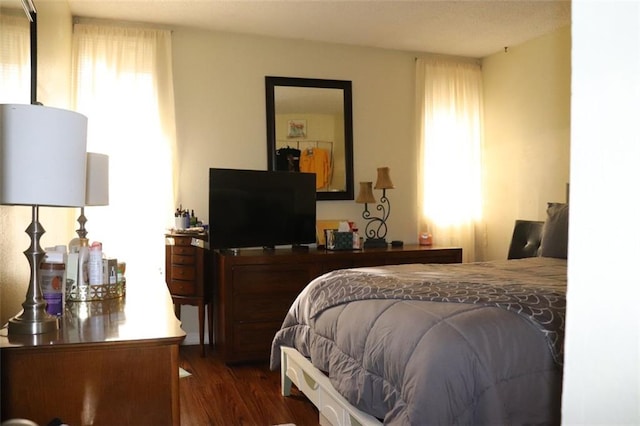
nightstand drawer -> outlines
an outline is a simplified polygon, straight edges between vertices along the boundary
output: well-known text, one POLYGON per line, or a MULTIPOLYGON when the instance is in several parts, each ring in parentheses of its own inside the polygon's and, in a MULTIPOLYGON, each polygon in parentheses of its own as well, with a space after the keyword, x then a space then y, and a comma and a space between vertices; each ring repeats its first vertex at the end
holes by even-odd
POLYGON ((178 295, 189 296, 196 295, 196 290, 195 283, 191 281, 170 280, 172 281, 169 284, 169 290, 172 295, 178 295))
POLYGON ((196 269, 192 266, 172 265, 172 278, 180 280, 194 280, 196 276, 196 269))
POLYGON ((196 260, 195 256, 189 255, 183 255, 175 254, 175 253, 171 255, 171 263, 174 265, 194 265, 196 260))

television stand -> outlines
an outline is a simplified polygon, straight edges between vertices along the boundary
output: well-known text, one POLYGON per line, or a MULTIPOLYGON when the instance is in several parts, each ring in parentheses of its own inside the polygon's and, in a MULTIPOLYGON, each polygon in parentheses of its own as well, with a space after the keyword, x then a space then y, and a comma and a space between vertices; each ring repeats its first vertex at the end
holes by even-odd
POLYGON ((263 246, 263 251, 268 252, 274 252, 275 250, 275 246, 263 246))

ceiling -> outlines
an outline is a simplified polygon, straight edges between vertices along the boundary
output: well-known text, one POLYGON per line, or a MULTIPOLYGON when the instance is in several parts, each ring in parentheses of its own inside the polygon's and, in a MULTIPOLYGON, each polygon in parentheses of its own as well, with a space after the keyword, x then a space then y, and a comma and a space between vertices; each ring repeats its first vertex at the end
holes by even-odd
MULTIPOLYGON (((480 58, 519 44, 570 24, 571 4, 569 0, 475 0, 471 1, 439 0, 406 1, 400 0, 211 0, 68 0, 72 14, 76 16, 157 24, 173 28, 181 26, 210 30, 299 39, 419 52, 424 52, 480 58)), ((34 0, 39 2, 52 0, 34 0)))

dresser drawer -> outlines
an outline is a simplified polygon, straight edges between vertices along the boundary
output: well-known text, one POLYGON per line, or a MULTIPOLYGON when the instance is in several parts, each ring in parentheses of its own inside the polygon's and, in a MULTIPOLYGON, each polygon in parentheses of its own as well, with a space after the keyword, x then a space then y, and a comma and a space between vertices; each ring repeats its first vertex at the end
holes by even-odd
POLYGON ((269 359, 272 340, 282 324, 281 320, 272 322, 242 323, 237 323, 233 325, 233 332, 231 344, 233 355, 236 360, 258 360, 269 359))
POLYGON ((273 298, 282 295, 298 294, 308 283, 313 277, 309 270, 309 265, 299 264, 297 265, 260 265, 240 266, 233 268, 232 289, 233 295, 241 300, 251 297, 264 298, 273 298))
POLYGON ((173 246, 172 249, 172 255, 183 255, 194 256, 196 253, 197 248, 193 246, 173 246))
POLYGON ((173 247, 186 246, 190 246, 192 238, 187 236, 173 236, 174 244, 176 245, 173 247))
POLYGON ((171 264, 176 265, 194 265, 195 263, 196 257, 191 255, 183 255, 175 254, 175 253, 171 255, 171 264))
POLYGON ((299 292, 293 292, 288 294, 265 295, 264 297, 255 297, 241 298, 237 297, 233 299, 233 315, 235 320, 239 322, 264 321, 270 321, 282 323, 287 312, 299 292))
POLYGON ((312 278, 307 265, 292 265, 247 265, 239 266, 233 269, 232 293, 233 297, 231 301, 235 321, 243 322, 264 321, 282 322, 287 311, 296 297, 312 278))
POLYGON ((173 295, 192 296, 197 295, 197 291, 195 283, 191 281, 171 280, 168 285, 170 293, 173 295))
POLYGON ((184 280, 194 280, 196 277, 196 269, 194 266, 172 265, 171 275, 173 279, 184 280))

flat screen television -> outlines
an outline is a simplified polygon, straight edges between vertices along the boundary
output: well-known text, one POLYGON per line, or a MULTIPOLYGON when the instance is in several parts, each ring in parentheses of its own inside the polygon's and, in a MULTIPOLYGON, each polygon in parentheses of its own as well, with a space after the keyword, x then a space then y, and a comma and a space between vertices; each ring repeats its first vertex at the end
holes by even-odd
POLYGON ((281 245, 302 246, 316 241, 316 199, 315 174, 308 173, 210 168, 209 175, 209 239, 210 247, 216 249, 234 249, 252 247, 274 248, 281 245))

